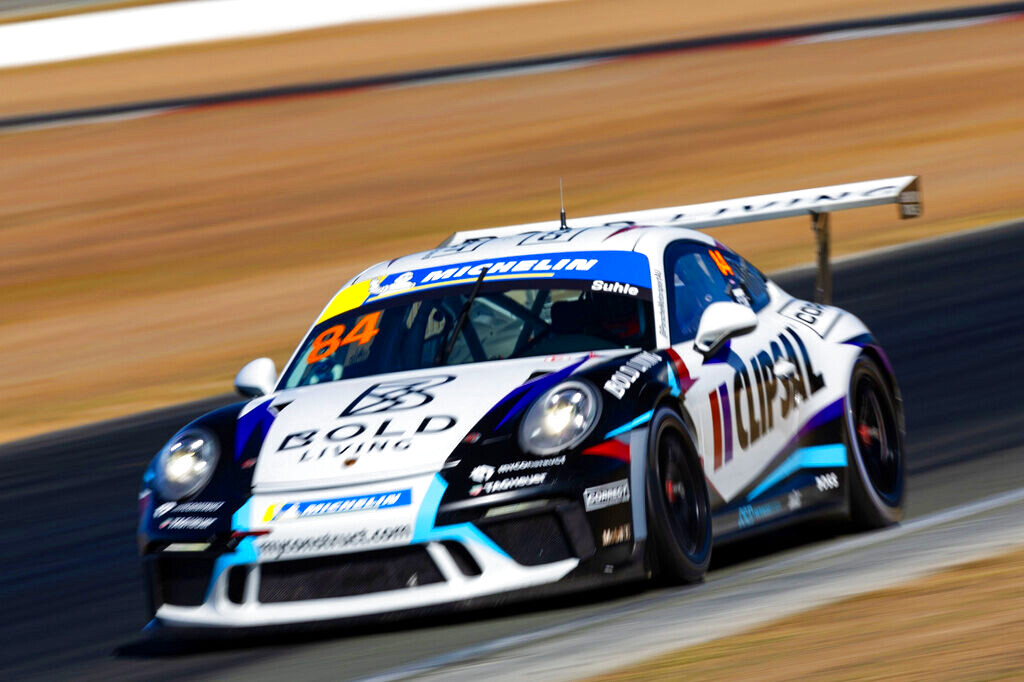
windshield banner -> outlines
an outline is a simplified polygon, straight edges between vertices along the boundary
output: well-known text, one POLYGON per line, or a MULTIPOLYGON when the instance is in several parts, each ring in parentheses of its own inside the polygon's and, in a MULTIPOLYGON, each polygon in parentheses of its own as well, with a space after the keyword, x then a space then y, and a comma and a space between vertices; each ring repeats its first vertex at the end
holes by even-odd
POLYGON ((633 295, 639 294, 636 288, 650 289, 651 285, 649 264, 646 256, 635 252, 611 251, 578 251, 572 252, 512 256, 430 267, 390 274, 354 284, 340 292, 323 313, 318 322, 368 303, 391 296, 440 287, 474 283, 487 267, 486 282, 523 279, 582 280, 591 282, 595 290, 633 295))

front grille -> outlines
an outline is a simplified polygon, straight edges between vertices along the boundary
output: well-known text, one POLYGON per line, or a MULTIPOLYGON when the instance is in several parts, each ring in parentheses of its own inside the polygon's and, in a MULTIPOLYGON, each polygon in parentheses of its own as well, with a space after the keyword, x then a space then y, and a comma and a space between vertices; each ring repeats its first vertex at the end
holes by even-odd
POLYGON ((544 513, 493 520, 479 523, 481 530, 518 563, 527 566, 533 566, 551 563, 575 556, 556 512, 552 510, 544 513))
POLYGON ((211 557, 175 557, 163 556, 155 560, 155 585, 159 594, 155 595, 157 604, 163 603, 180 606, 197 606, 201 605, 210 581, 215 559, 211 557))
POLYGON ((443 582, 443 577, 423 545, 309 559, 273 562, 261 565, 259 601, 263 603, 275 603, 341 597, 402 589, 427 584, 443 582))

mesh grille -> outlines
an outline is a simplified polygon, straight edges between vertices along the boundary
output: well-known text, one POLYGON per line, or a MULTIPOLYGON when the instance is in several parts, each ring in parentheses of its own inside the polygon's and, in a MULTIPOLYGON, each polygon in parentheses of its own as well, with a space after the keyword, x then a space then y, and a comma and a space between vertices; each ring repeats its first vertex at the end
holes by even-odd
POLYGON ((554 511, 541 514, 491 521, 481 525, 481 530, 513 558, 518 563, 528 566, 542 565, 569 558, 574 556, 558 518, 554 511))
POLYGON ((443 577, 423 545, 361 553, 261 564, 259 601, 263 603, 275 603, 339 597, 401 589, 426 584, 443 582, 443 577))
POLYGON ((181 606, 198 606, 202 604, 212 573, 214 559, 203 557, 168 557, 164 556, 157 561, 157 573, 160 597, 157 602, 181 606))

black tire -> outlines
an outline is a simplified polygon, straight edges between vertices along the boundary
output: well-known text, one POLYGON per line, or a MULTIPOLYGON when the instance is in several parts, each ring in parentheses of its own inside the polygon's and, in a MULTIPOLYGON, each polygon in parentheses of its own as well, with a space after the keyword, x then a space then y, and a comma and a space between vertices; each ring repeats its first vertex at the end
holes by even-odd
POLYGON ((850 456, 849 475, 849 495, 851 520, 859 529, 881 528, 899 522, 903 515, 905 476, 905 463, 902 422, 893 393, 877 365, 870 357, 860 356, 852 371, 846 409, 846 426, 847 448, 850 456))
POLYGON ((656 411, 651 425, 646 487, 649 556, 654 579, 675 583, 692 583, 702 580, 710 562, 712 541, 712 530, 710 501, 702 467, 690 432, 679 416, 670 409, 663 408, 656 411))

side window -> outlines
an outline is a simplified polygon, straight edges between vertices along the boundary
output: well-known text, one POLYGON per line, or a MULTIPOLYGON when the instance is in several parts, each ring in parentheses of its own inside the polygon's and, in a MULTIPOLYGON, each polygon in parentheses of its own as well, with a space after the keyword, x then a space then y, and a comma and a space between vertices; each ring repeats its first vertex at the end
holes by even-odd
POLYGON ((701 314, 713 302, 734 300, 730 293, 730 286, 722 272, 725 261, 717 261, 715 254, 721 259, 720 252, 703 244, 686 241, 672 243, 666 250, 665 265, 668 281, 668 299, 671 318, 671 342, 676 343, 695 337, 701 314))
POLYGON ((764 276, 752 265, 737 254, 723 249, 721 251, 726 261, 731 267, 748 295, 753 311, 759 311, 769 303, 769 297, 764 276))

